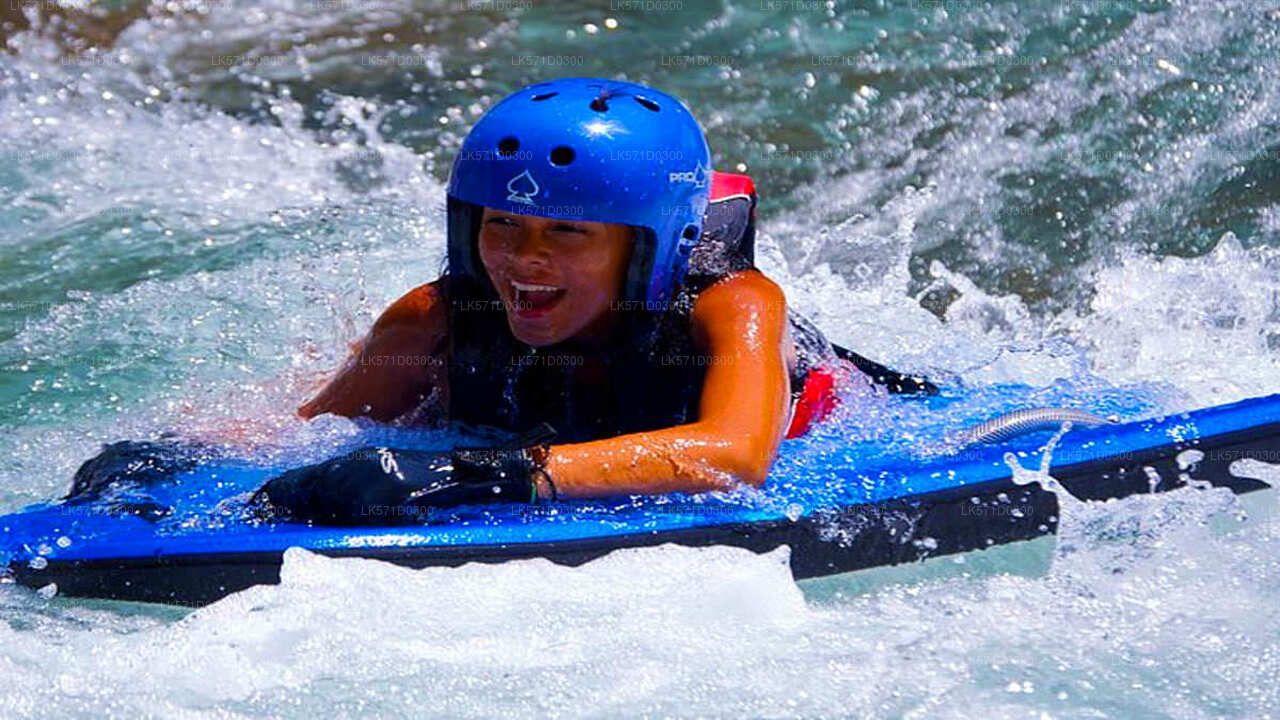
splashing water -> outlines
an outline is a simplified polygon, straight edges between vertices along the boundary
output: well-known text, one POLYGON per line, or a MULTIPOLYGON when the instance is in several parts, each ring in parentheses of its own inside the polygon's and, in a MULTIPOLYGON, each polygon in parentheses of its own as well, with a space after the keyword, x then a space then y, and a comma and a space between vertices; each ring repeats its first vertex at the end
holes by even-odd
MULTIPOLYGON (((1280 214, 1274 70, 1280 24, 1265 4, 1197 1, 780 4, 682 6, 677 14, 492 3, 410 7, 397 3, 278 0, 112 6, 93 27, 117 29, 90 49, 38 4, 22 4, 26 25, 0 29, 0 265, 0 500, 6 510, 55 496, 100 442, 178 428, 227 434, 272 453, 285 446, 322 455, 362 431, 341 418, 302 424, 291 412, 394 297, 437 276, 443 255, 443 178, 468 125, 509 89, 553 75, 623 75, 684 97, 707 129, 717 168, 752 172, 763 191, 758 264, 836 342, 954 389, 957 417, 989 417, 994 407, 1065 404, 1103 414, 1139 403, 1156 415, 1273 392, 1280 386, 1280 214)), ((0 586, 0 691, 8 715, 304 716, 325 713, 456 717, 531 716, 1259 717, 1280 713, 1280 590, 1274 492, 1242 499, 1197 486, 1107 503, 1083 503, 1058 490, 1045 461, 1019 474, 1058 491, 1060 538, 909 566, 885 582, 839 577, 796 586, 783 551, 759 556, 735 549, 667 547, 621 552, 574 569, 537 561, 421 571, 290 551, 280 586, 256 588, 197 611, 91 603, 0 586)), ((930 440, 911 404, 869 394, 853 398, 776 470, 839 465, 850 443, 880 443, 891 453, 930 440)), ((1275 463, 1237 461, 1231 471, 1277 483, 1275 463)))

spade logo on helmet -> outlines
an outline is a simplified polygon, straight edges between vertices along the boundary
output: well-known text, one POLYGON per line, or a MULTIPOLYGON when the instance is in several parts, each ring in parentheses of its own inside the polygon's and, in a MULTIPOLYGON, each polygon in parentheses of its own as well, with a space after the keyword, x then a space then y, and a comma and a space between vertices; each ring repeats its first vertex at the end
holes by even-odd
POLYGON ((508 193, 507 200, 531 205, 535 204, 533 197, 539 193, 540 188, 527 169, 510 179, 507 186, 508 193))
POLYGON ((696 188, 701 188, 706 185, 709 173, 709 169, 699 162, 695 169, 687 171, 669 172, 668 177, 669 183, 686 182, 692 182, 696 188))

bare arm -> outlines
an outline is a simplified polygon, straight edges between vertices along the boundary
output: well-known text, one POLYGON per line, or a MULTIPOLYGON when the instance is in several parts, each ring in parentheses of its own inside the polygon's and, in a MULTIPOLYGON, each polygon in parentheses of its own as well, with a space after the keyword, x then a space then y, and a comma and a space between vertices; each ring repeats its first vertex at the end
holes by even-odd
POLYGON ((780 288, 755 270, 732 276, 701 293, 693 311, 694 335, 712 358, 701 397, 699 419, 694 423, 596 441, 553 447, 546 467, 562 497, 593 497, 635 493, 698 492, 728 488, 739 482, 762 486, 786 428, 790 388, 783 347, 787 332, 785 298, 780 288))

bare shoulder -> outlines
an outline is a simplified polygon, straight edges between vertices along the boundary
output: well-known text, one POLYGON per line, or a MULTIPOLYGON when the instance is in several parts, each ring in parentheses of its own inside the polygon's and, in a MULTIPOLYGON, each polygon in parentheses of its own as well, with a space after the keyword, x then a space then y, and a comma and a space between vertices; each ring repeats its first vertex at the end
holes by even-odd
POLYGON ((785 295, 780 286, 755 269, 732 274, 701 292, 696 299, 691 315, 692 335, 696 345, 716 352, 718 348, 737 348, 754 352, 761 347, 760 343, 771 344, 770 338, 784 338, 787 332, 785 295))
POLYGON ((391 330, 401 330, 411 328, 423 331, 443 331, 447 323, 447 303, 443 289, 443 278, 414 288, 391 304, 379 317, 372 328, 373 333, 377 334, 391 330))
POLYGON ((439 362, 447 334, 448 315, 440 280, 413 289, 390 305, 382 314, 366 337, 352 346, 352 356, 318 394, 297 411, 306 419, 325 412, 349 417, 368 416, 381 422, 387 422, 413 409, 435 388, 447 388, 443 363, 439 362))
POLYGON ((786 302, 784 293, 780 286, 757 270, 751 269, 734 273, 715 283, 699 294, 693 309, 695 319, 702 317, 722 323, 726 318, 763 313, 769 315, 777 314, 785 316, 786 302))

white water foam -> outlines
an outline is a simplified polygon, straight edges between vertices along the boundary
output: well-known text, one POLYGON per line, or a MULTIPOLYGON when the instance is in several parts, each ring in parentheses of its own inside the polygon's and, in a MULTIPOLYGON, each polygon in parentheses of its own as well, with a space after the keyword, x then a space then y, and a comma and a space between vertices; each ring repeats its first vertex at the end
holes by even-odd
MULTIPOLYGON (((1261 717, 1277 713, 1280 564, 1275 520, 1221 532, 1209 520, 1241 516, 1235 500, 1218 491, 1192 489, 1110 503, 1063 503, 1063 538, 1047 574, 899 583, 866 593, 807 602, 784 565, 785 553, 760 556, 725 548, 659 548, 619 553, 575 569, 538 561, 417 572, 364 560, 332 560, 295 551, 287 556, 282 586, 253 589, 177 620, 174 612, 110 607, 0 587, 0 694, 10 715, 299 716, 558 716, 1261 717)), ((269 418, 256 434, 300 432, 288 409, 389 300, 435 272, 441 252, 440 187, 416 174, 417 158, 371 131, 386 108, 352 97, 335 105, 362 132, 330 145, 304 131, 292 100, 276 96, 278 125, 248 121, 180 101, 148 106, 150 76, 90 71, 88 80, 68 80, 23 48, 21 86, 0 98, 6 150, 50 149, 39 168, 23 166, 12 206, 33 214, 21 236, 38 242, 81 223, 107 222, 108 246, 57 249, 49 272, 85 276, 118 245, 144 252, 171 231, 242 245, 259 225, 283 242, 228 265, 55 299, 14 341, 25 356, 53 359, 100 340, 125 346, 122 373, 162 377, 150 395, 104 397, 100 416, 86 419, 34 403, 29 425, 6 430, 3 500, 7 507, 53 496, 96 442, 215 419, 269 418), (335 170, 340 161, 368 151, 370 142, 388 182, 353 186, 335 170)), ((922 190, 892 190, 932 159, 909 140, 932 127, 936 96, 903 99, 872 159, 907 152, 900 170, 873 168, 811 191, 842 203, 764 222, 760 264, 834 338, 881 361, 975 386, 1014 381, 1039 385, 1092 372, 1109 384, 1163 378, 1170 412, 1276 390, 1276 254, 1226 238, 1211 257, 1162 259, 1127 249, 1070 279, 1093 293, 1083 308, 1040 318, 1016 296, 993 294, 939 261, 929 273, 957 295, 942 319, 923 309, 910 287, 906 253, 930 223, 989 218, 1001 204, 992 169, 1037 167, 1055 153, 1077 152, 1070 139, 1045 152, 1035 136, 1005 137, 1010 122, 1081 111, 1117 89, 1152 90, 1169 78, 1142 45, 1211 48, 1221 42, 1214 8, 1174 2, 1173 15, 1153 15, 1101 52, 1144 58, 1116 86, 1081 78, 1079 91, 1048 81, 999 105, 968 99, 955 136, 931 154, 943 164, 922 190)), ((121 44, 136 55, 154 48, 174 66, 212 52, 268 52, 273 40, 233 4, 217 5, 209 25, 184 32, 158 22, 138 25, 121 44)), ((1139 192, 1095 233, 1097 244, 1120 243, 1178 187, 1194 185, 1199 167, 1223 160, 1179 145, 1133 183, 1139 192)), ((288 30, 368 20, 375 38, 393 19, 369 19, 360 9, 312 20, 300 2, 272 4, 256 19, 288 30)), ((1240 460, 1233 473, 1275 481, 1276 466, 1240 460)), ((1263 118, 1275 104, 1265 81, 1246 115, 1263 118)), ((49 392, 80 381, 66 368, 41 379, 49 392)), ((323 56, 280 71, 300 78, 325 67, 323 56)), ((321 421, 314 440, 349 432, 343 421, 321 421)), ((893 419, 870 399, 861 409, 893 419)), ((1016 27, 1018 10, 995 10, 1016 27)))

